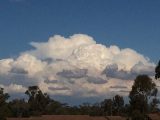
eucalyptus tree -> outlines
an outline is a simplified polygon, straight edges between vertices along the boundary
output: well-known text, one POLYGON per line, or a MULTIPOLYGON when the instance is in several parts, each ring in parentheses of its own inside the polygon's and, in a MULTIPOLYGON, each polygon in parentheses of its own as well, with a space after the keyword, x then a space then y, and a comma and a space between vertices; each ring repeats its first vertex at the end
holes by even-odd
MULTIPOLYGON (((152 80, 151 78, 146 75, 140 75, 138 76, 137 76, 132 87, 132 90, 131 90, 129 95, 130 101, 129 101, 131 106, 131 110, 133 114, 131 115, 136 114, 134 113, 136 112, 138 116, 139 115, 141 115, 138 117, 143 120, 142 117, 146 115, 148 111, 148 101, 150 97, 155 95, 157 90, 156 85, 152 80), (139 114, 137 113, 139 112, 139 114)), ((135 115, 134 116, 137 120, 137 116, 135 117, 135 115)))
POLYGON ((40 90, 38 86, 31 86, 27 88, 29 89, 25 92, 26 96, 27 94, 29 98, 28 100, 29 108, 32 113, 30 114, 35 115, 39 115, 44 113, 46 111, 44 111, 46 106, 48 105, 50 101, 50 97, 45 93, 44 93, 40 90))

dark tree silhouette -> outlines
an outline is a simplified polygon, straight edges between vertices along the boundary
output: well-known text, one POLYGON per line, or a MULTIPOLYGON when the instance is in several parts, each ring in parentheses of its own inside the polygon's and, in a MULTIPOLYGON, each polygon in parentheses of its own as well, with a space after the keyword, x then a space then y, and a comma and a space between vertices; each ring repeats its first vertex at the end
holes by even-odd
POLYGON ((59 101, 51 100, 50 102, 46 107, 45 114, 53 114, 58 115, 63 113, 64 114, 69 114, 68 111, 69 110, 67 105, 65 104, 60 103, 59 101))
POLYGON ((83 115, 89 115, 91 112, 91 104, 89 103, 83 103, 83 104, 79 106, 80 110, 80 111, 82 114, 83 115))
POLYGON ((101 104, 97 103, 93 104, 91 107, 91 111, 90 115, 93 116, 100 116, 104 115, 104 112, 101 106, 101 104))
POLYGON ((9 94, 8 93, 4 93, 4 89, 2 88, 0 88, 0 105, 1 105, 5 104, 7 99, 9 98, 9 94))
POLYGON ((158 105, 160 102, 157 98, 153 98, 150 104, 150 112, 154 113, 159 111, 158 105))
POLYGON ((155 69, 155 79, 156 79, 160 78, 160 60, 156 68, 155 69))
MULTIPOLYGON (((151 78, 150 78, 146 75, 139 75, 135 80, 133 85, 132 88, 132 89, 129 95, 131 108, 132 113, 133 117, 132 115, 133 120, 135 118, 137 119, 135 120, 139 119, 133 114, 135 114, 134 112, 138 113, 136 114, 141 116, 138 117, 146 116, 145 115, 147 114, 148 110, 148 100, 151 96, 155 95, 153 94, 156 89, 156 85, 155 84, 152 80, 151 78)), ((140 119, 144 120, 141 118, 140 118, 140 119)))
POLYGON ((15 99, 9 102, 9 103, 12 113, 14 117, 29 117, 30 113, 29 115, 29 106, 27 102, 26 103, 24 99, 15 99))
POLYGON ((49 104, 50 100, 49 96, 45 93, 42 93, 42 92, 39 88, 38 86, 30 86, 26 92, 24 93, 27 94, 29 96, 29 100, 28 100, 30 111, 32 111, 32 113, 30 114, 35 115, 39 115, 43 114, 44 111, 46 106, 49 104))
POLYGON ((112 99, 106 99, 101 103, 103 110, 104 108, 105 115, 107 115, 112 116, 113 114, 113 103, 112 99))
POLYGON ((9 96, 9 94, 8 93, 4 93, 4 89, 2 88, 0 88, 0 120, 4 120, 6 117, 11 116, 11 112, 8 105, 6 101, 8 100, 9 96))
POLYGON ((113 98, 114 111, 116 115, 120 115, 120 110, 121 112, 124 106, 124 100, 122 96, 117 95, 114 97, 113 98))

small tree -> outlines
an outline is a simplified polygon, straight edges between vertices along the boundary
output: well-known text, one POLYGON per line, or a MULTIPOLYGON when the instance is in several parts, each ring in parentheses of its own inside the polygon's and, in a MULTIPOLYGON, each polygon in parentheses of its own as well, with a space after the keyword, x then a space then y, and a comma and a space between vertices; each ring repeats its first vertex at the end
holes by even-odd
POLYGON ((124 106, 124 100, 122 96, 117 95, 114 97, 113 98, 114 112, 115 110, 117 116, 118 115, 120 114, 120 110, 121 112, 124 106))
POLYGON ((101 104, 102 107, 104 111, 105 115, 107 115, 112 116, 113 114, 113 103, 112 99, 105 99, 101 104))
POLYGON ((89 103, 83 103, 83 104, 79 106, 80 111, 82 115, 89 115, 91 112, 91 104, 89 103))
POLYGON ((60 114, 65 114, 66 112, 66 105, 59 102, 60 101, 51 100, 50 102, 46 107, 45 114, 56 114, 56 115, 60 114), (62 112, 63 110, 63 113, 62 112))
POLYGON ((11 101, 10 101, 9 105, 10 105, 12 113, 13 113, 13 117, 29 117, 29 106, 27 102, 26 103, 24 99, 15 99, 11 101))

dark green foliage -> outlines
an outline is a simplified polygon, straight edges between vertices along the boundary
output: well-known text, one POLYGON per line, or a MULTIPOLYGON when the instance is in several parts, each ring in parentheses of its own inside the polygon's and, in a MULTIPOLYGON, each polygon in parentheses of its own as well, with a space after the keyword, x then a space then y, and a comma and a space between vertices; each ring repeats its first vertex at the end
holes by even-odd
POLYGON ((155 69, 155 77, 156 79, 160 78, 160 60, 156 68, 155 69))
POLYGON ((68 108, 66 104, 63 104, 57 101, 53 100, 51 100, 49 104, 46 106, 45 110, 45 114, 51 114, 49 115, 53 114, 56 115, 60 115, 62 113, 67 114, 67 110, 68 108))
POLYGON ((132 113, 132 120, 146 120, 145 117, 146 119, 146 115, 141 113, 139 110, 134 110, 132 113))
POLYGON ((105 99, 101 104, 105 114, 106 115, 112 116, 113 114, 113 103, 112 99, 105 99))
POLYGON ((6 117, 11 116, 11 112, 8 105, 6 101, 8 100, 9 96, 7 93, 4 93, 4 89, 2 88, 0 88, 0 120, 4 120, 6 117))
POLYGON ((159 111, 158 105, 160 102, 157 98, 153 98, 150 104, 150 112, 155 113, 159 111))
POLYGON ((124 102, 124 100, 122 96, 116 95, 112 98, 114 99, 105 99, 102 103, 101 101, 102 108, 104 111, 104 115, 110 115, 108 116, 117 115, 125 115, 121 112, 125 111, 124 102))
POLYGON ((134 85, 133 83, 132 89, 129 95, 131 108, 131 112, 132 118, 135 118, 134 112, 138 113, 136 114, 138 115, 136 116, 141 118, 142 116, 147 114, 148 112, 148 100, 150 97, 155 95, 157 93, 154 91, 157 91, 155 83, 153 82, 151 78, 150 78, 146 75, 139 75, 135 80, 134 85))
POLYGON ((104 114, 104 110, 102 108, 101 104, 97 103, 93 104, 91 107, 91 111, 89 115, 94 116, 103 116, 104 114))
POLYGON ((31 115, 40 115, 44 113, 46 111, 44 111, 47 105, 49 104, 50 100, 49 96, 45 93, 43 94, 41 90, 40 90, 38 86, 30 86, 26 92, 24 93, 27 94, 29 97, 28 103, 29 105, 29 110, 31 111, 31 115))
POLYGON ((156 89, 156 86, 154 82, 153 82, 151 78, 150 78, 146 75, 140 75, 135 79, 134 86, 133 84, 132 89, 129 96, 131 99, 138 95, 140 95, 144 96, 145 99, 148 99, 146 98, 152 96, 153 92, 153 91, 157 90, 156 89))
POLYGON ((83 104, 79 106, 80 111, 82 114, 83 115, 89 115, 91 112, 91 104, 87 103, 83 103, 83 104))
POLYGON ((7 99, 9 98, 9 94, 8 93, 4 93, 4 89, 2 88, 0 88, 0 105, 1 105, 5 104, 7 99))
POLYGON ((124 100, 122 96, 117 95, 113 98, 113 102, 114 108, 113 106, 114 110, 114 114, 119 115, 120 115, 122 110, 123 110, 124 106, 124 100))
POLYGON ((0 106, 0 120, 6 120, 7 117, 11 117, 12 116, 12 112, 7 104, 3 104, 5 105, 0 106))
POLYGON ((125 104, 121 112, 123 113, 121 113, 123 117, 124 116, 127 117, 131 116, 131 108, 130 104, 125 104))
POLYGON ((29 105, 27 102, 26 103, 24 99, 14 99, 16 100, 11 100, 13 101, 9 102, 9 105, 11 109, 13 116, 14 117, 29 117, 30 116, 29 105))

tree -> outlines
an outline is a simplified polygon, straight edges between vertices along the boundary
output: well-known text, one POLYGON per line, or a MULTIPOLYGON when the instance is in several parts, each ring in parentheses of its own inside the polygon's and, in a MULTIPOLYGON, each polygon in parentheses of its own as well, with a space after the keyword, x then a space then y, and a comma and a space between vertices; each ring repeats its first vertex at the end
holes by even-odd
POLYGON ((122 96, 117 95, 114 97, 113 98, 114 111, 116 114, 117 115, 121 114, 120 113, 120 110, 121 112, 124 106, 124 100, 122 96))
POLYGON ((11 108, 12 114, 13 112, 13 117, 29 117, 29 106, 27 102, 26 103, 24 99, 14 99, 16 100, 12 100, 9 104, 11 108))
POLYGON ((87 103, 83 103, 83 104, 79 106, 81 114, 84 115, 89 115, 91 112, 91 104, 87 103))
POLYGON ((9 98, 9 94, 8 93, 4 93, 4 89, 2 88, 0 88, 0 105, 1 105, 5 104, 7 99, 9 98))
POLYGON ((142 114, 139 110, 133 110, 132 115, 132 120, 147 120, 145 119, 146 115, 142 114))
MULTIPOLYGON (((154 93, 156 89, 156 85, 155 84, 152 80, 151 78, 150 78, 146 75, 138 75, 140 76, 136 76, 138 77, 136 78, 132 87, 132 89, 129 95, 131 108, 132 113, 136 111, 136 113, 142 114, 141 115, 140 117, 145 116, 148 111, 148 99, 155 94, 152 93, 154 93)), ((137 118, 137 117, 134 116, 134 118, 138 119, 137 118)), ((141 119, 143 120, 142 117, 141 119)))
POLYGON ((103 111, 104 109, 105 115, 107 115, 112 116, 113 114, 113 103, 112 99, 105 99, 101 104, 103 111))
POLYGON ((4 89, 2 88, 0 88, 0 120, 3 120, 7 117, 11 116, 11 112, 8 105, 6 101, 8 100, 9 96, 9 94, 8 93, 4 93, 4 89))
POLYGON ((102 116, 104 113, 103 109, 101 108, 101 104, 97 103, 96 103, 91 106, 91 110, 90 115, 93 116, 102 116))
POLYGON ((153 98, 150 104, 150 112, 154 113, 152 112, 158 112, 159 110, 158 105, 160 102, 157 98, 153 98))
POLYGON ((26 92, 24 93, 29 96, 29 100, 28 101, 30 110, 32 115, 39 115, 43 113, 45 109, 45 107, 49 104, 50 100, 49 96, 45 93, 42 93, 42 92, 39 88, 38 86, 30 86, 26 92))
POLYGON ((160 60, 156 68, 155 69, 155 77, 156 79, 160 78, 160 60))
POLYGON ((53 100, 49 101, 51 102, 46 106, 45 114, 49 114, 52 115, 50 114, 58 115, 63 114, 67 114, 66 110, 67 112, 67 105, 65 104, 63 104, 57 101, 53 100))

